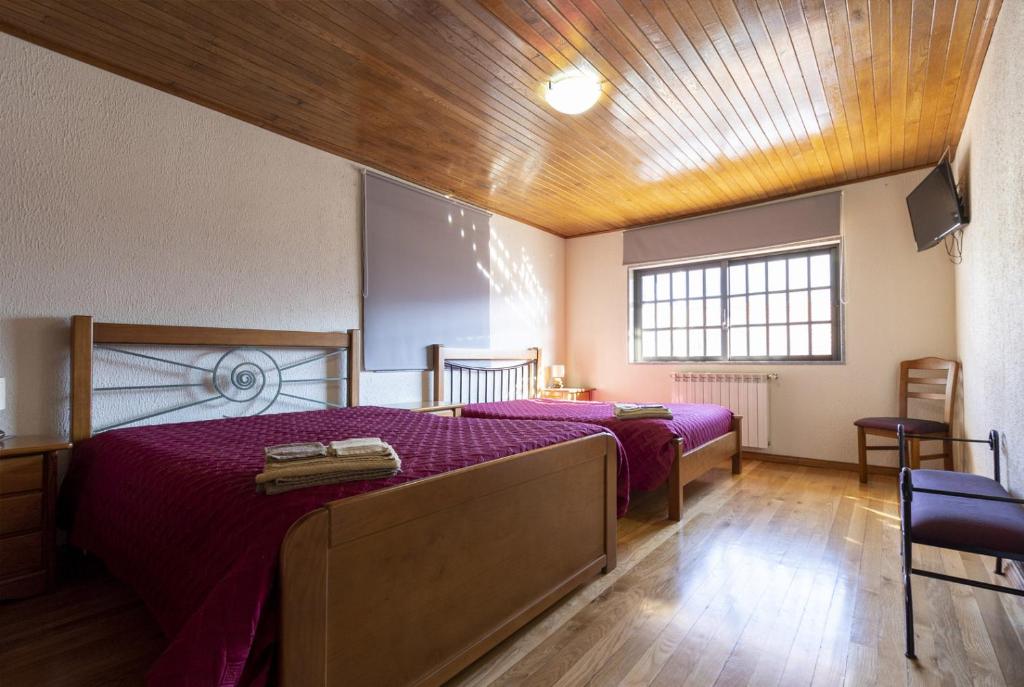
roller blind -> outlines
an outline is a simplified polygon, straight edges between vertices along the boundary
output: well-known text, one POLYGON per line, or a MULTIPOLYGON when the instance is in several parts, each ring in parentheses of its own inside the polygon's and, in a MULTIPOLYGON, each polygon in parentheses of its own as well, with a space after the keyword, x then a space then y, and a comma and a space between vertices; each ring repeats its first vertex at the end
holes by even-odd
POLYGON ((461 347, 489 347, 490 309, 489 257, 490 213, 373 173, 364 173, 364 219, 363 292, 364 366, 366 370, 427 370, 429 345, 437 343, 461 347))
POLYGON ((832 192, 818 195, 629 230, 623 233, 623 264, 630 265, 732 253, 836 237, 840 235, 841 192, 832 192))

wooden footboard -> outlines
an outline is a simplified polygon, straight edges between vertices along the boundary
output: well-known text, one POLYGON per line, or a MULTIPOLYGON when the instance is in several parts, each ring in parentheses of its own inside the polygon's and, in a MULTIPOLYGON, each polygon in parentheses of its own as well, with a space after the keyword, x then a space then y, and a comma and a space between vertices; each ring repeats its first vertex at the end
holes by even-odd
POLYGON ((691 450, 684 452, 682 439, 676 441, 676 454, 670 474, 668 488, 668 501, 669 519, 677 521, 681 519, 684 496, 683 487, 688 483, 698 478, 727 458, 732 458, 732 474, 740 474, 742 469, 742 416, 734 416, 732 427, 730 432, 691 450))
POLYGON ((284 687, 344 685, 440 685, 589 578, 615 566, 617 456, 614 439, 604 434, 567 442, 388 489, 334 502, 304 517, 292 527, 282 547, 282 611, 281 680, 284 687))

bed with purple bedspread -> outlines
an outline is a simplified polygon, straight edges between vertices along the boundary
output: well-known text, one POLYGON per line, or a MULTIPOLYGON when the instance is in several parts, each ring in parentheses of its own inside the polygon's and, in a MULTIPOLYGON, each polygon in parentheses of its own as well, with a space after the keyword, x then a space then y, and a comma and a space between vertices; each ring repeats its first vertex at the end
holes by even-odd
POLYGON ((714 404, 666 404, 673 414, 673 419, 617 419, 614 415, 614 404, 602 402, 556 400, 552 399, 522 399, 516 400, 471 404, 462 407, 462 417, 513 420, 537 420, 563 422, 584 422, 597 424, 613 432, 620 444, 620 460, 624 461, 631 489, 646 491, 656 488, 667 480, 675 455, 673 443, 676 438, 682 439, 684 452, 693 449, 731 431, 734 414, 728 409, 714 404))
POLYGON ((604 431, 594 424, 537 422, 507 423, 468 419, 459 420, 378 407, 352 408, 162 425, 110 431, 76 444, 72 464, 62 491, 62 516, 71 522, 71 543, 100 557, 112 573, 135 588, 169 639, 169 646, 147 675, 149 685, 217 685, 262 684, 272 674, 271 665, 278 628, 275 586, 280 548, 288 529, 298 518, 333 500, 420 479, 604 431), (274 496, 258 495, 253 479, 264 465, 264 446, 297 441, 326 441, 365 436, 377 436, 392 444, 401 457, 404 471, 391 478, 308 488, 274 496))

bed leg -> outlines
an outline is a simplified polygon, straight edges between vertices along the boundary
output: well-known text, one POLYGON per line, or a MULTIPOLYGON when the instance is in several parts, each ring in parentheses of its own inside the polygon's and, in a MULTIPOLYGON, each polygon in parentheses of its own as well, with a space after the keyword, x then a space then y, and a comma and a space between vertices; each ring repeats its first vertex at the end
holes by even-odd
POLYGON ((682 512, 684 497, 684 492, 681 478, 682 460, 682 441, 675 441, 675 455, 669 476, 667 497, 668 499, 668 519, 674 521, 680 521, 682 517, 682 512))
POLYGON ((327 605, 328 583, 329 516, 327 508, 320 508, 299 519, 289 530, 282 545, 280 567, 281 589, 281 627, 279 681, 280 687, 326 687, 327 635, 328 622, 327 605))
POLYGON ((732 474, 737 475, 742 474, 742 416, 734 416, 733 429, 736 435, 736 451, 732 458, 732 474))
POLYGON ((606 462, 605 485, 606 494, 605 515, 605 552, 606 560, 602 572, 606 574, 614 570, 617 564, 617 534, 618 466, 618 448, 617 443, 613 437, 609 436, 606 439, 606 462))

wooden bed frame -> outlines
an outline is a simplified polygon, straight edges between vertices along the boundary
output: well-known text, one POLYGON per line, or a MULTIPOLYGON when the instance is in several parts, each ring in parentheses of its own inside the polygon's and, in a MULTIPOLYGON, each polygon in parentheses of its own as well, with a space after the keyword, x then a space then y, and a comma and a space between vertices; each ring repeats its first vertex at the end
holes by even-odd
MULTIPOLYGON (((280 682, 286 687, 313 687, 341 685, 440 685, 588 579, 616 566, 616 445, 609 435, 595 435, 538 449, 395 487, 331 502, 299 519, 290 529, 281 547, 281 605, 280 682)), ((71 328, 72 389, 71 400, 73 440, 79 442, 91 436, 93 344, 220 347, 347 348, 350 372, 347 394, 352 404, 358 399, 360 332, 325 333, 93 323, 91 316, 75 316, 71 328)))
POLYGON ((742 417, 734 414, 731 431, 704 444, 689 450, 684 450, 684 442, 681 438, 674 439, 675 455, 669 476, 667 494, 669 519, 676 521, 681 520, 684 498, 684 486, 702 476, 710 469, 719 466, 726 458, 731 459, 731 468, 734 475, 742 474, 742 417))
MULTIPOLYGON (((526 396, 532 398, 540 394, 540 372, 541 348, 537 347, 525 349, 500 350, 490 349, 456 348, 435 344, 431 346, 431 361, 434 372, 432 389, 434 402, 458 402, 453 399, 447 399, 445 392, 445 370, 453 371, 453 361, 507 362, 511 361, 517 363, 511 367, 523 369, 524 374, 518 381, 525 381, 526 396)), ((489 372, 493 372, 494 368, 476 367, 466 367, 468 372, 479 372, 486 376, 489 372)), ((498 398, 497 400, 508 400, 508 398, 498 398)))
MULTIPOLYGON (((674 441, 675 456, 668 479, 668 516, 670 520, 681 520, 684 497, 684 486, 700 477, 726 459, 731 459, 732 474, 742 474, 742 416, 734 416, 731 431, 700 446, 685 450, 682 438, 674 441)), ((452 361, 519 361, 532 377, 526 387, 529 391, 528 398, 539 394, 539 386, 541 349, 502 350, 454 348, 436 344, 430 349, 434 372, 433 394, 435 402, 453 401, 445 396, 445 369, 451 369, 452 361)), ((487 368, 472 368, 486 374, 487 368)), ((508 400, 506 397, 492 400, 508 400)))

